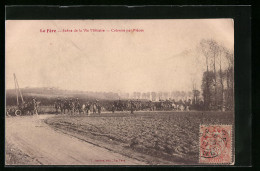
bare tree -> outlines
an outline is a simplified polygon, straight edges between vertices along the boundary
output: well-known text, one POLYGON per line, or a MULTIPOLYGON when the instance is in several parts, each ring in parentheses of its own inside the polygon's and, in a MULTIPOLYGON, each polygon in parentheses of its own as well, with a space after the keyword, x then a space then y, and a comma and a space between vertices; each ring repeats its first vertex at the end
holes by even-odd
POLYGON ((199 47, 203 54, 205 58, 206 64, 206 73, 204 73, 204 84, 205 82, 203 90, 204 94, 204 99, 205 107, 208 108, 209 104, 209 78, 208 80, 209 74, 209 60, 211 53, 210 55, 209 46, 208 40, 203 39, 200 43, 200 47, 199 47))
POLYGON ((146 93, 143 92, 141 95, 142 100, 143 99, 146 99, 146 93))
MULTIPOLYGON (((216 107, 218 106, 217 95, 217 69, 216 67, 217 61, 220 55, 221 51, 220 45, 215 40, 211 39, 206 39, 208 40, 202 40, 200 44, 202 49, 201 49, 206 59, 207 73, 208 75, 209 69, 209 61, 211 64, 214 76, 214 85, 213 83, 214 89, 214 106, 216 107)), ((209 85, 207 85, 209 81, 208 80, 206 76, 206 87, 209 87, 209 85)))
POLYGON ((224 73, 222 71, 223 55, 225 56, 223 57, 227 56, 227 54, 228 50, 225 47, 221 46, 219 48, 219 53, 220 53, 218 57, 220 58, 218 58, 219 72, 219 77, 221 88, 221 108, 223 112, 225 110, 224 105, 225 107, 224 92, 224 73))
POLYGON ((151 98, 151 94, 152 93, 148 92, 146 94, 147 99, 150 100, 151 98))
POLYGON ((197 85, 194 78, 192 78, 192 86, 193 100, 193 104, 197 104, 198 97, 196 96, 198 95, 196 89, 197 91, 197 85))
POLYGON ((152 100, 153 101, 157 100, 156 99, 156 95, 157 96, 156 92, 151 92, 152 100))
POLYGON ((205 58, 206 64, 206 72, 203 73, 202 87, 204 102, 205 106, 216 109, 220 106, 223 111, 227 103, 232 109, 233 105, 233 88, 234 76, 233 72, 234 66, 234 55, 232 51, 221 45, 217 41, 210 39, 205 40, 201 40, 199 47, 202 53, 205 58), (225 78, 226 80, 226 88, 225 90, 225 78), (224 65, 228 63, 228 66, 224 65))
POLYGON ((226 49, 224 53, 225 53, 225 56, 227 60, 228 66, 226 70, 226 82, 227 86, 226 97, 227 105, 229 108, 233 108, 234 102, 234 55, 232 51, 226 49))
POLYGON ((209 48, 211 55, 211 59, 213 67, 214 79, 214 99, 215 97, 214 105, 215 107, 218 106, 217 95, 217 78, 216 63, 217 57, 219 56, 220 52, 220 48, 217 42, 216 41, 211 39, 211 40, 208 41, 210 49, 209 48))
POLYGON ((136 94, 138 99, 142 98, 141 97, 141 92, 137 92, 136 94))
POLYGON ((164 99, 168 99, 169 97, 169 93, 167 92, 163 92, 163 97, 164 99))

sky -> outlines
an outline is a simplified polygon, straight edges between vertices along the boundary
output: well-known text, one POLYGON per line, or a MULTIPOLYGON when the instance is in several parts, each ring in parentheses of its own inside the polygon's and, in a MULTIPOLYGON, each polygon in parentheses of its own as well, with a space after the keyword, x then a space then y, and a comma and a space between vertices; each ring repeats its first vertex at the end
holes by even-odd
POLYGON ((234 49, 234 25, 232 19, 166 19, 164 20, 26 20, 6 20, 6 37, 5 41, 6 45, 5 60, 6 78, 6 89, 10 89, 14 88, 13 73, 15 73, 19 83, 20 88, 29 87, 57 87, 61 89, 91 91, 120 92, 131 92, 138 91, 142 92, 155 91, 192 91, 192 80, 195 80, 197 87, 201 86, 202 74, 205 69, 204 57, 197 50, 198 44, 203 39, 214 39, 222 45, 230 49, 234 49), (139 29, 144 32, 112 32, 117 29, 119 30, 126 29, 139 29), (106 32, 91 32, 91 29, 104 29, 106 32), (56 30, 56 32, 46 33, 47 29, 56 30), (73 32, 61 32, 63 29, 73 30, 73 32), (89 32, 84 32, 83 29, 89 29, 89 32), (83 32, 79 32, 80 28, 83 32), (78 32, 74 31, 76 28, 78 32))

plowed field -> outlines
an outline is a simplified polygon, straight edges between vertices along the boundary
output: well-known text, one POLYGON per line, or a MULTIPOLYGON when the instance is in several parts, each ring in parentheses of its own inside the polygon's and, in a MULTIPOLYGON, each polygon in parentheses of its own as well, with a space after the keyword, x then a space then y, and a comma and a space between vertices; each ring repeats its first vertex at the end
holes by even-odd
POLYGON ((80 138, 97 145, 104 147, 108 149, 146 162, 150 164, 176 164, 180 163, 185 164, 193 164, 198 163, 199 147, 199 125, 202 124, 234 124, 234 117, 232 112, 140 112, 135 114, 123 113, 105 114, 88 116, 84 115, 71 116, 67 115, 59 115, 55 117, 48 118, 45 122, 56 129, 80 138))

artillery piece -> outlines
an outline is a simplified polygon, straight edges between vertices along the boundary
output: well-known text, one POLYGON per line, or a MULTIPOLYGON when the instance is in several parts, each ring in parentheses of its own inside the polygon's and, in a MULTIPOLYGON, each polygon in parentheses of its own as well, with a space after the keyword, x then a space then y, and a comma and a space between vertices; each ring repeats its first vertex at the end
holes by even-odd
POLYGON ((8 109, 6 109, 6 115, 9 116, 9 115, 14 116, 18 116, 25 115, 29 113, 33 114, 33 111, 34 107, 32 103, 26 103, 23 98, 21 90, 20 90, 18 82, 15 74, 13 74, 14 78, 15 87, 16 97, 17 102, 16 106, 14 106, 8 109), (19 100, 19 95, 20 97, 21 100, 19 100))

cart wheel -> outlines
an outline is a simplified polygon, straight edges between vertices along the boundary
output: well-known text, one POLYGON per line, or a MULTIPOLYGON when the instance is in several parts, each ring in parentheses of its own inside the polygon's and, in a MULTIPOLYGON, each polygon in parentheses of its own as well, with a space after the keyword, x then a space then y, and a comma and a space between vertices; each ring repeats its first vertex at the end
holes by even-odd
POLYGON ((16 110, 15 113, 16 116, 21 116, 21 110, 16 110))

